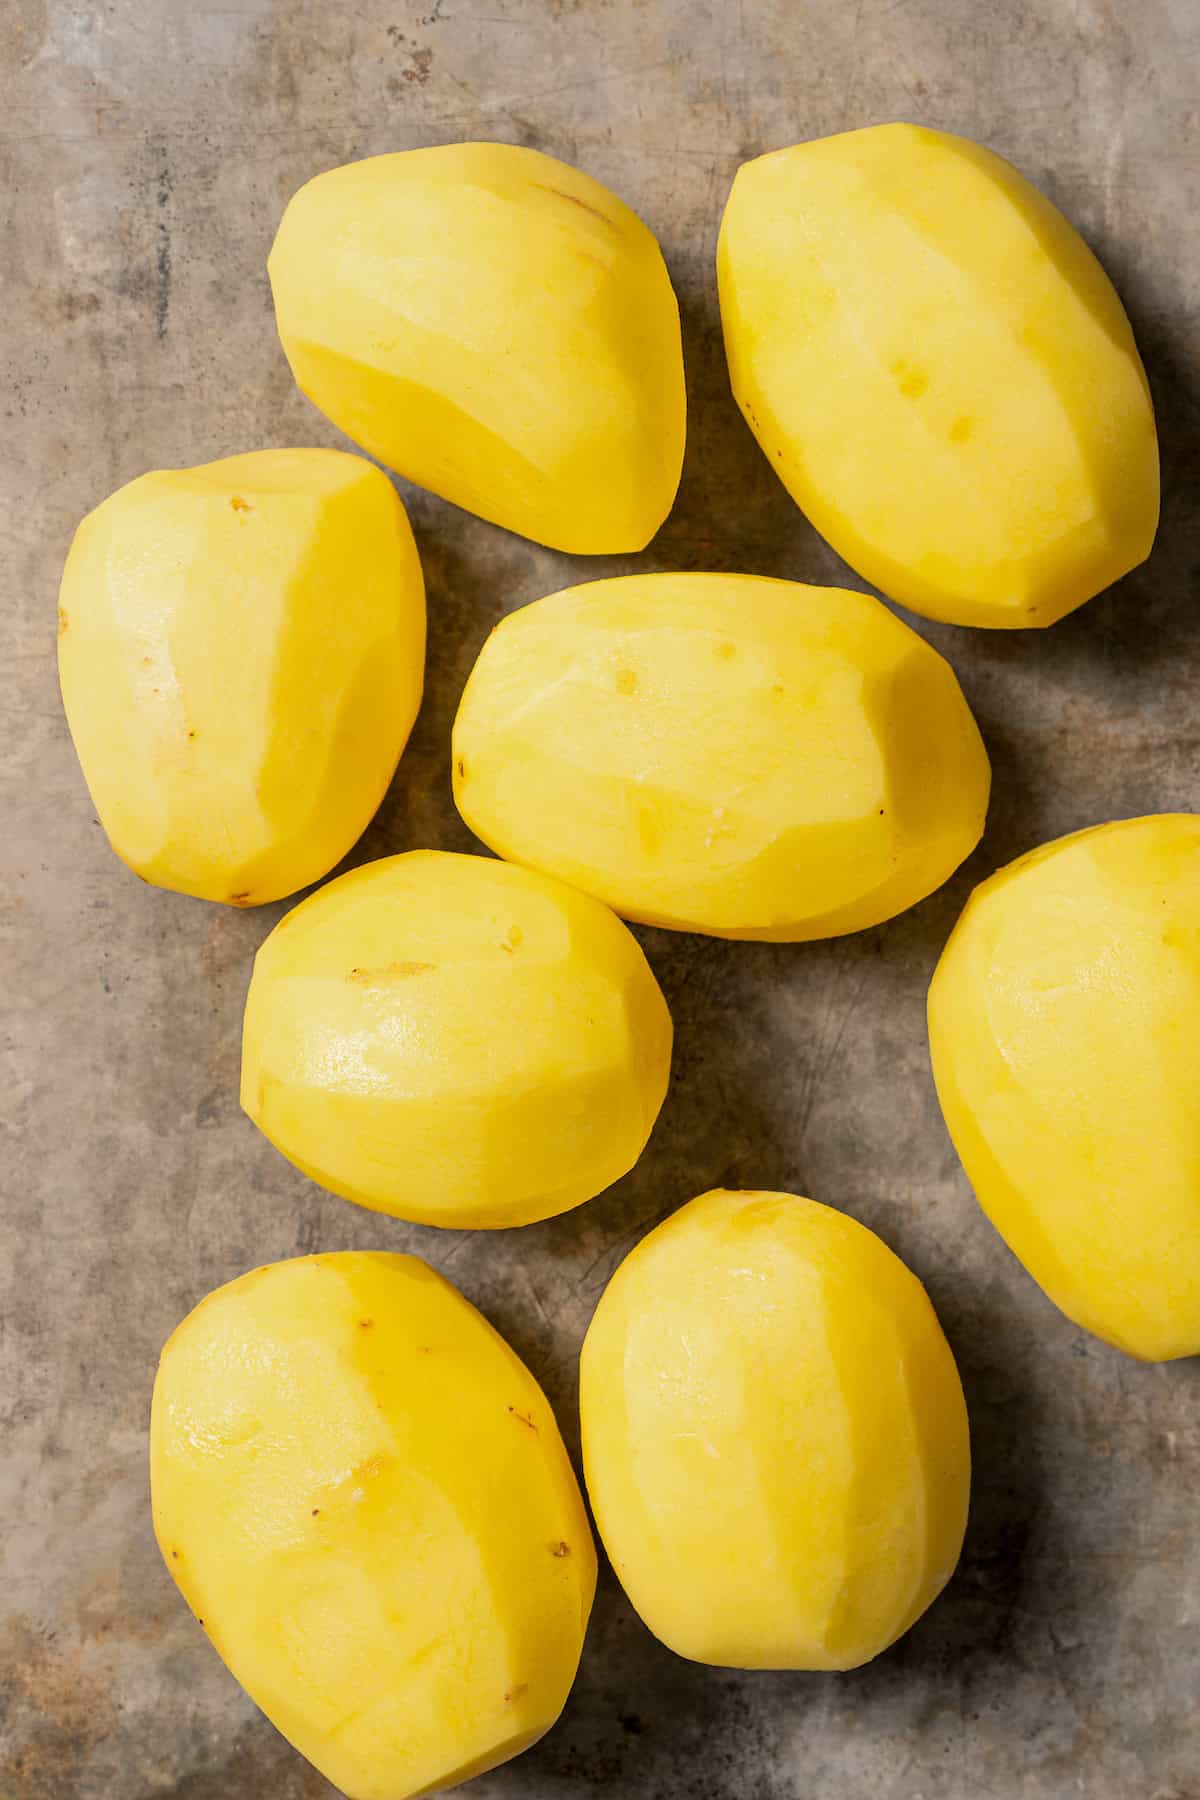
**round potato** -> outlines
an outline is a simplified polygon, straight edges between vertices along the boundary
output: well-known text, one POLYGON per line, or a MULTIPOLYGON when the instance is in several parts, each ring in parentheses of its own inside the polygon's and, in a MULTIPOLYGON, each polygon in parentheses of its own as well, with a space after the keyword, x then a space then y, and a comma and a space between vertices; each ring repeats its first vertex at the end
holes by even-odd
POLYGON ((549 1404, 521 1360, 454 1288, 413 1256, 349 1252, 296 1259, 259 1269, 210 1294, 179 1326, 162 1352, 149 1431, 154 1529, 168 1569, 227 1666, 275 1725, 349 1800, 399 1800, 455 1784, 519 1753, 554 1724, 574 1679, 595 1587, 595 1554, 581 1498, 549 1404))
POLYGON ((1158 525, 1159 469, 1152 401, 1128 320, 1103 269, 1061 213, 1007 162, 967 139, 903 123, 831 136, 764 155, 738 170, 722 222, 718 255, 720 305, 733 392, 757 440, 791 495, 842 557, 888 596, 930 617, 966 626, 1049 626, 1147 558, 1158 525))
POLYGON ((629 1254, 601 1298, 585 1340, 581 1370, 581 1412, 586 1483, 599 1532, 628 1597, 651 1631, 673 1650, 696 1661, 743 1668, 848 1669, 875 1657, 912 1625, 948 1581, 959 1555, 967 1512, 970 1462, 967 1416, 954 1360, 921 1284, 871 1231, 828 1207, 786 1194, 717 1190, 685 1205, 629 1254))
POLYGON ((119 489, 84 519, 71 546, 61 586, 58 647, 62 692, 70 729, 96 811, 115 851, 144 881, 199 897, 245 907, 281 898, 322 877, 352 847, 381 802, 416 715, 423 686, 425 624, 424 581, 406 513, 389 479, 361 457, 323 449, 257 451, 194 468, 150 473, 119 489))
POLYGON ((930 988, 928 1013, 933 1071, 946 1123, 980 1204, 1014 1253, 1055 1304, 1074 1322, 1138 1359, 1156 1360, 1200 1354, 1200 816, 1176 813, 1105 824, 1045 845, 1000 871, 976 890, 946 946, 930 988))
POLYGON ((577 169, 531 149, 494 142, 426 147, 362 160, 318 175, 293 196, 268 261, 280 338, 299 387, 351 438, 410 479, 479 515, 540 542, 575 553, 632 552, 644 547, 669 512, 680 477, 685 433, 685 390, 678 308, 661 252, 649 229, 615 195, 577 169))
POLYGON ((655 573, 597 581, 547 597, 506 617, 490 636, 465 689, 453 735, 454 798, 471 829, 502 856, 560 876, 640 922, 734 938, 800 940, 853 932, 893 916, 938 888, 975 846, 983 829, 991 780, 987 755, 953 672, 937 653, 877 601, 862 594, 747 576, 655 573))
POLYGON ((484 857, 417 851, 362 866, 328 885, 286 915, 258 952, 245 1010, 241 1099, 246 1113, 284 1154, 324 1187, 363 1205, 422 1223, 460 1227, 513 1226, 556 1215, 589 1199, 631 1169, 646 1142, 667 1089, 673 1032, 667 1006, 638 944, 608 908, 558 882, 484 857))

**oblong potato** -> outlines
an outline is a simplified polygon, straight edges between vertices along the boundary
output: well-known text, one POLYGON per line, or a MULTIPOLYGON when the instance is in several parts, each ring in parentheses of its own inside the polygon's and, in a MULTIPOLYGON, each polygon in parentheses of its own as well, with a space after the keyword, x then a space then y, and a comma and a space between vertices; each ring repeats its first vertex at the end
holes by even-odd
POLYGON ((478 836, 506 858, 556 874, 639 922, 735 938, 799 940, 852 932, 893 916, 937 888, 976 845, 983 828, 990 783, 987 755, 952 670, 924 641, 868 595, 746 576, 713 574, 657 574, 615 578, 565 590, 512 613, 491 633, 464 692, 453 734, 454 792, 461 814, 478 836))
POLYGON ((933 1072, 945 1120, 978 1200, 1006 1242, 1049 1297, 1071 1320, 1136 1358, 1156 1360, 1200 1354, 1200 815, 1167 814, 1101 825, 1043 846, 998 872, 977 888, 946 946, 930 987, 928 1009, 933 1072))
POLYGON ((162 1352, 150 1419, 150 1463, 154 1527, 167 1567, 226 1665, 284 1736, 351 1800, 399 1800, 452 1785, 518 1754, 554 1724, 575 1676, 594 1591, 597 1562, 582 1500, 550 1406, 524 1364, 459 1292, 414 1256, 348 1252, 295 1259, 255 1270, 211 1294, 179 1325, 162 1352))
POLYGON ((534 150, 495 142, 426 147, 358 161, 319 175, 292 197, 268 261, 280 338, 299 387, 351 438, 413 481, 491 521, 558 549, 580 553, 630 552, 644 548, 670 510, 680 477, 685 433, 685 393, 678 307, 657 242, 641 220, 607 189, 578 170, 534 150))
POLYGON ((281 898, 322 877, 351 847, 378 808, 417 714, 423 686, 425 617, 423 576, 406 513, 389 479, 363 458, 325 449, 254 451, 194 468, 150 473, 117 490, 82 521, 71 546, 60 590, 58 665, 69 726, 94 805, 114 850, 144 881, 200 897, 246 907, 281 898))
POLYGON ((597 1527, 625 1591, 650 1630, 674 1651, 695 1661, 747 1668, 847 1669, 871 1659, 907 1630, 941 1590, 955 1568, 965 1528, 970 1470, 967 1414, 954 1360, 922 1285, 870 1230, 830 1208, 787 1194, 716 1190, 681 1208, 628 1255, 602 1296, 585 1339, 580 1372, 585 1478, 597 1527))
POLYGON ((1007 162, 966 138, 894 123, 829 137, 760 156, 738 170, 722 222, 718 255, 720 303, 733 392, 761 446, 792 496, 841 556, 886 594, 927 616, 968 626, 1048 626, 1146 559, 1155 535, 1159 503, 1158 453, 1151 397, 1126 314, 1103 269, 1064 217, 1007 162))
POLYGON ((606 907, 556 881, 488 858, 422 851, 367 864, 329 884, 288 913, 258 951, 244 1015, 241 1106, 277 1148, 321 1185, 360 1204, 422 1223, 459 1227, 512 1226, 548 1217, 588 1200, 628 1171, 641 1153, 666 1093, 673 1029, 665 1001, 637 941, 606 907))

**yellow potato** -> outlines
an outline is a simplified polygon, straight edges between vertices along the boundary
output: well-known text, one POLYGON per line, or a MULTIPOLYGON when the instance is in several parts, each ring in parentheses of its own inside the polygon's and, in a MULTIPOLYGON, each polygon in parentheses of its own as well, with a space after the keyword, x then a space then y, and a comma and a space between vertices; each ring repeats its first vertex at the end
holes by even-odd
POLYGON ((326 449, 256 451, 194 468, 150 473, 119 489, 84 519, 70 549, 59 598, 59 667, 67 718, 94 805, 115 852, 148 883, 243 907, 284 897, 324 875, 354 844, 383 798, 417 712, 423 684, 425 620, 423 579, 407 516, 388 478, 363 459, 326 449))
POLYGON ((950 667, 922 640, 868 595, 738 575, 656 573, 598 581, 545 598, 505 618, 489 638, 463 695, 453 738, 455 799, 468 825, 499 854, 558 875, 637 921, 734 938, 805 940, 859 930, 904 910, 938 887, 979 841, 986 812, 991 771, 977 729, 950 667))
POLYGON ((585 1476, 597 1528, 632 1604, 655 1635, 679 1654, 701 1662, 746 1668, 847 1669, 878 1655, 914 1623, 946 1584, 959 1556, 967 1511, 970 1465, 967 1416, 954 1360, 921 1284, 871 1231, 828 1207, 786 1194, 716 1190, 692 1201, 650 1234, 623 1262, 599 1303, 582 1349, 581 1398, 585 1476))
POLYGON ((228 1668, 285 1737, 351 1800, 399 1800, 454 1784, 518 1754, 554 1724, 574 1679, 595 1587, 596 1557, 578 1488, 547 1399, 515 1353, 452 1286, 413 1256, 348 1252, 297 1259, 258 1269, 210 1294, 180 1325, 164 1347, 154 1391, 150 1443, 154 1527, 167 1566, 228 1668))
POLYGON ((1200 1353, 1200 816, 1176 813, 1106 824, 1050 843, 1003 869, 976 890, 943 953, 929 993, 930 1046, 937 1089, 949 1131, 983 1209, 1030 1274, 1070 1319, 1134 1357, 1153 1361, 1200 1353))
POLYGON ((655 533, 670 509, 680 477, 685 431, 685 390, 677 303, 658 245, 641 220, 608 190, 578 170, 531 149, 490 142, 421 148, 359 161, 317 176, 293 196, 268 262, 280 338, 299 387, 351 438, 413 481, 491 521, 561 550, 582 553, 639 551, 655 533))
POLYGON ((417 851, 365 865, 329 884, 286 916, 258 951, 244 1016, 241 1106, 278 1149, 321 1185, 362 1205, 423 1223, 459 1227, 513 1226, 548 1217, 587 1201, 632 1168, 646 1142, 667 1089, 673 1032, 666 1004, 636 940, 606 907, 558 882, 484 857, 417 851))
POLYGON ((789 492, 842 557, 886 594, 929 617, 966 625, 1009 627, 1050 625, 1145 559, 1156 531, 1159 494, 1157 443, 1150 394, 1126 315, 1103 269, 1063 216, 1008 163, 967 139, 895 123, 821 139, 762 156, 739 169, 726 209, 718 251, 720 302, 733 391, 752 430, 789 492))

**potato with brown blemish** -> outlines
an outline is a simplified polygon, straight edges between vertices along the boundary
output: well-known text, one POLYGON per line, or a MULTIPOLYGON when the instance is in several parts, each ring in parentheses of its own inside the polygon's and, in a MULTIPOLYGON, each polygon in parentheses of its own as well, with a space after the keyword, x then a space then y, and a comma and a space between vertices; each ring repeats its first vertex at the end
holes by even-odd
POLYGON ((401 1800, 463 1781, 516 1755, 551 1727, 566 1700, 578 1663, 595 1587, 596 1559, 580 1494, 550 1406, 521 1360, 454 1287, 413 1256, 344 1252, 261 1267, 209 1295, 178 1327, 161 1354, 151 1418, 151 1478, 155 1531, 169 1570, 226 1664, 281 1733, 351 1800, 401 1800))
POLYGON ((71 732, 96 811, 116 854, 148 883, 240 907, 279 899, 320 878, 351 848, 383 798, 415 718, 423 686, 425 619, 423 578, 406 512, 388 478, 360 457, 323 449, 257 451, 194 468, 149 473, 119 489, 84 519, 74 538, 62 580, 58 648, 62 692, 71 732))

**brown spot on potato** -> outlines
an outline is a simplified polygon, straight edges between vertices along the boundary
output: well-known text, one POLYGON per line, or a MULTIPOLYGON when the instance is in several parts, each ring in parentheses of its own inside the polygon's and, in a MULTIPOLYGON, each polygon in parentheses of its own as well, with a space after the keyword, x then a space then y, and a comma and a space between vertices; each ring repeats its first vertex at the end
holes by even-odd
POLYGON ((360 1318, 358 1322, 360 1329, 369 1329, 373 1327, 374 1323, 373 1318, 368 1317, 366 1318, 360 1318))
POLYGON ((524 1694, 528 1689, 528 1683, 518 1683, 510 1689, 506 1691, 504 1698, 506 1704, 512 1704, 524 1694))
POLYGON ((355 967, 349 973, 346 979, 359 985, 372 986, 394 979, 405 979, 431 971, 436 967, 432 963, 421 961, 395 961, 380 969, 373 970, 355 967))
POLYGON ((189 740, 195 739, 197 735, 195 728, 190 728, 187 733, 187 736, 189 740))
POLYGON ((604 211, 578 196, 565 189, 553 184, 534 182, 533 186, 567 201, 597 218, 612 229, 616 229, 616 223, 604 211))
POLYGON ((246 513, 253 510, 251 503, 239 495, 233 495, 230 500, 230 506, 235 512, 242 513, 246 513))
POLYGON ((66 633, 69 628, 69 617, 66 611, 60 607, 57 616, 58 621, 57 628, 57 634, 60 638, 66 633))
POLYGON ((571 1553, 569 1545, 564 1539, 550 1545, 550 1551, 551 1555, 557 1558, 567 1558, 571 1553))
POLYGON ((460 780, 465 778, 466 772, 465 760, 461 757, 457 759, 455 764, 456 772, 460 780))
POLYGON ((624 667, 617 670, 615 678, 615 686, 618 693, 627 696, 631 696, 636 693, 638 686, 638 677, 634 670, 624 667))
POLYGON ((229 903, 235 906, 243 907, 251 903, 251 890, 246 890, 232 894, 229 898, 229 903))
POLYGON ((538 1428, 534 1420, 529 1414, 519 1411, 515 1406, 510 1404, 507 1408, 508 1413, 531 1431, 537 1434, 538 1428))

